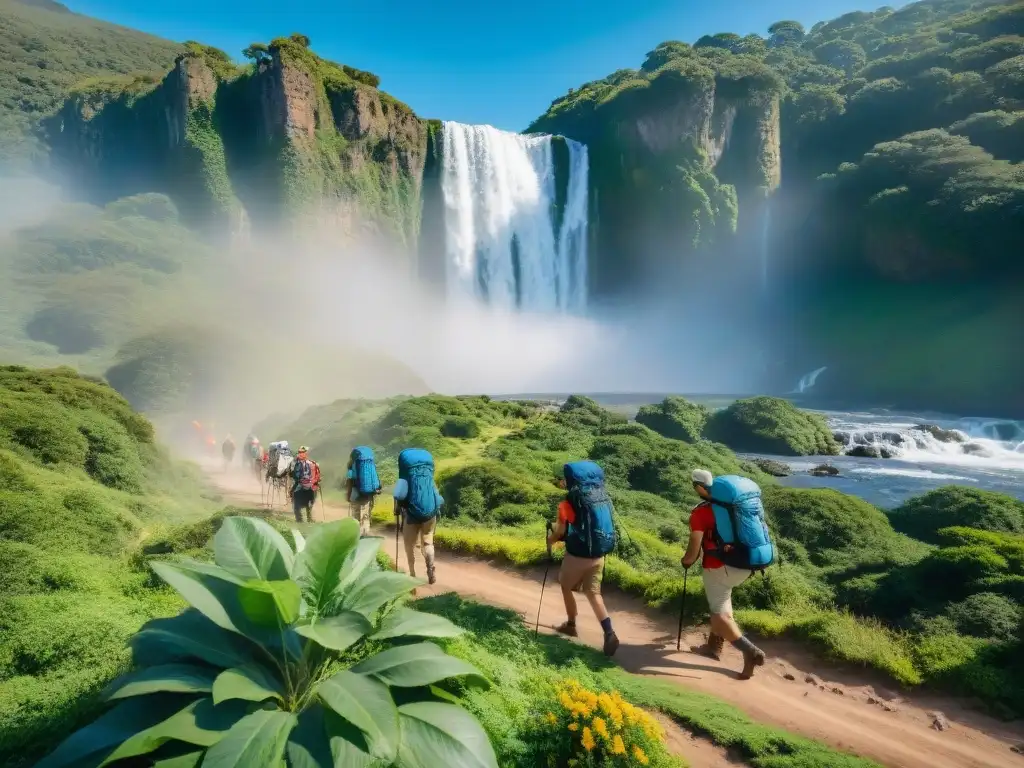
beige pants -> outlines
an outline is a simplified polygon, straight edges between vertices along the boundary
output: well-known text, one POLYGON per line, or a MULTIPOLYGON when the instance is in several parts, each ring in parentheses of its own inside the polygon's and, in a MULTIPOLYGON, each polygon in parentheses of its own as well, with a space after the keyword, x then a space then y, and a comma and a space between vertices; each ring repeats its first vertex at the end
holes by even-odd
POLYGON ((731 598, 733 589, 747 580, 754 573, 748 570, 724 567, 704 569, 702 573, 704 588, 711 614, 726 615, 731 616, 733 611, 731 598))
POLYGON ((360 536, 368 536, 370 532, 370 527, 375 500, 375 495, 368 498, 360 498, 356 501, 350 503, 350 516, 354 519, 358 520, 360 529, 360 536))
POLYGON ((422 523, 413 523, 407 517, 403 529, 403 537, 410 576, 416 576, 415 567, 415 552, 417 541, 420 541, 427 570, 430 571, 434 565, 434 552, 433 539, 436 522, 436 518, 422 523))
POLYGON ((602 569, 604 562, 604 557, 593 559, 582 558, 566 553, 562 562, 559 573, 559 584, 564 588, 570 590, 579 590, 588 594, 600 594, 602 569))

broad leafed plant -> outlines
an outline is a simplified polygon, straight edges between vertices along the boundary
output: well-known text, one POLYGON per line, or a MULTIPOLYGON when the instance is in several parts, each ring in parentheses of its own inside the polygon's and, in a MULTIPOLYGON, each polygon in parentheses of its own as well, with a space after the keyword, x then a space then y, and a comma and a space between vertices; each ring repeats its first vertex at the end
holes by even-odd
POLYGON ((446 638, 463 632, 446 619, 414 610, 402 602, 420 581, 400 573, 380 569, 375 560, 381 539, 359 539, 358 523, 349 519, 320 525, 307 540, 294 531, 294 548, 266 522, 254 518, 228 517, 214 539, 215 565, 191 560, 152 562, 153 570, 192 606, 179 616, 149 621, 131 641, 135 670, 113 682, 107 693, 114 707, 73 735, 37 765, 41 768, 67 766, 150 765, 166 768, 315 768, 379 766, 406 768, 496 768, 495 754, 481 725, 441 683, 459 677, 467 684, 488 684, 474 667, 420 638, 446 638))

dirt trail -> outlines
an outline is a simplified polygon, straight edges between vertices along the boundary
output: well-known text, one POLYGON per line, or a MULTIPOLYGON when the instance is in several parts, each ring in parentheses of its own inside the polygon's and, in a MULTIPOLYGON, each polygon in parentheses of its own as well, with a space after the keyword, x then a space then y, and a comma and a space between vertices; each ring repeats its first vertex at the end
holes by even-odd
MULTIPOLYGON (((829 666, 789 643, 762 642, 771 659, 751 681, 738 681, 737 671, 741 666, 739 653, 729 648, 721 664, 695 656, 684 649, 703 640, 703 632, 691 631, 684 636, 683 652, 675 652, 675 626, 671 617, 646 609, 635 598, 613 592, 605 597, 622 645, 614 659, 629 672, 671 679, 686 687, 711 694, 740 708, 751 718, 896 768, 1024 768, 1024 758, 1010 749, 1024 742, 1024 729, 1018 724, 1006 724, 966 709, 961 703, 939 696, 902 696, 865 674, 829 666), (934 712, 942 712, 949 729, 940 732, 933 727, 934 712)), ((530 625, 536 621, 542 569, 527 570, 441 553, 437 566, 438 584, 418 590, 420 596, 452 592, 519 612, 530 625)), ((244 474, 212 472, 213 480, 235 501, 259 505, 259 486, 244 474)), ((565 619, 560 590, 553 588, 551 571, 540 619, 543 632, 565 619)), ((580 641, 599 648, 603 634, 585 599, 579 598, 580 641)), ((694 767, 729 765, 722 755, 693 742, 689 758, 694 767)), ((327 520, 345 516, 348 510, 327 505, 327 520)), ((395 552, 393 531, 381 530, 390 555, 395 552)), ((406 570, 405 554, 400 552, 399 567, 406 570)), ((417 570, 424 575, 421 559, 417 570)))

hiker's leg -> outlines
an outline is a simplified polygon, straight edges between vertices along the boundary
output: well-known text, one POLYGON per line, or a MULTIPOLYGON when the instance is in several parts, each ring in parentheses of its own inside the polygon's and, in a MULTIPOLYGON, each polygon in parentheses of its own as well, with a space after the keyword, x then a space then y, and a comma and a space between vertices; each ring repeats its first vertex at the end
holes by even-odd
POLYGON ((406 520, 402 532, 404 546, 406 554, 409 571, 409 575, 415 577, 415 549, 419 533, 420 525, 406 520))
POLYGON ((560 568, 558 579, 561 590, 566 611, 567 621, 555 629, 560 632, 573 636, 577 634, 575 623, 578 614, 578 610, 573 591, 580 585, 582 560, 566 552, 560 568))
POLYGON ((702 574, 705 593, 708 602, 710 617, 710 622, 712 633, 725 640, 731 642, 739 638, 742 634, 732 618, 732 607, 731 598, 732 590, 735 579, 736 569, 720 568, 706 568, 702 574))
POLYGON ((292 495, 293 512, 296 522, 300 523, 303 522, 302 515, 302 511, 303 501, 302 496, 299 490, 296 490, 292 495))
POLYGON ((363 536, 369 536, 370 532, 370 526, 372 503, 373 502, 361 504, 359 511, 360 535, 363 536))
POLYGON ((599 558, 590 565, 584 573, 582 579, 582 590, 587 598, 598 620, 603 624, 609 617, 601 593, 601 575, 604 562, 604 558, 599 558))
POLYGON ((420 525, 420 534, 422 550, 428 573, 434 570, 435 554, 433 541, 437 518, 436 517, 420 525))

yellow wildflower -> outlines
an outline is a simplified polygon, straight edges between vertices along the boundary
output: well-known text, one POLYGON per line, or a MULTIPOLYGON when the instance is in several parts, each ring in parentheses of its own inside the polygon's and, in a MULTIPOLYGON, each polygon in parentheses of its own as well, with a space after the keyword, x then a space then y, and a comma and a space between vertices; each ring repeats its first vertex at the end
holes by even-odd
POLYGON ((609 736, 605 720, 600 717, 595 717, 592 722, 594 729, 599 736, 606 740, 609 736))
POLYGON ((634 758, 642 765, 646 765, 649 763, 649 759, 643 749, 638 746, 634 746, 633 751, 634 758))
POLYGON ((582 745, 588 752, 592 751, 596 743, 589 727, 585 727, 583 730, 582 739, 582 745))
POLYGON ((557 717, 553 713, 549 711, 546 715, 548 722, 554 726, 557 722, 557 717))
POLYGON ((613 741, 612 748, 613 753, 617 755, 625 754, 625 746, 623 741, 620 735, 616 734, 613 741))
POLYGON ((567 727, 569 731, 573 732, 577 731, 579 727, 577 723, 573 722, 574 723, 569 723, 567 727))

